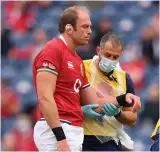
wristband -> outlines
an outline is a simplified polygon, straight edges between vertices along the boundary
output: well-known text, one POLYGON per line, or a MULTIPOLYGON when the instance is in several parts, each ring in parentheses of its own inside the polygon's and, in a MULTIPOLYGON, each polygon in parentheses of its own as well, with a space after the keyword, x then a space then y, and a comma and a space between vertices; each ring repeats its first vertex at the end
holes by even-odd
POLYGON ((59 141, 66 139, 66 137, 62 128, 63 127, 59 127, 55 128, 52 128, 52 130, 58 142, 59 141))
POLYGON ((126 94, 124 94, 116 97, 117 101, 118 102, 120 106, 124 106, 126 103, 126 94))

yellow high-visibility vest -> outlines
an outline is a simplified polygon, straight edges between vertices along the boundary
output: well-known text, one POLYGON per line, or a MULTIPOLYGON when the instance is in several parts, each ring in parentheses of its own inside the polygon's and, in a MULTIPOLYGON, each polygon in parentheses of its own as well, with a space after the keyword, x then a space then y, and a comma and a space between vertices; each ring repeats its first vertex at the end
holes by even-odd
POLYGON ((159 119, 154 130, 151 136, 152 139, 154 140, 160 126, 160 121, 159 119))
MULTIPOLYGON (((113 74, 112 72, 111 79, 112 77, 116 78, 116 81, 110 80, 96 68, 96 65, 93 58, 92 60, 85 60, 83 61, 85 66, 86 71, 86 75, 91 86, 95 88, 98 94, 102 95, 103 96, 107 95, 118 96, 122 94, 126 93, 126 73, 119 67, 115 68, 113 74)), ((83 126, 84 128, 84 134, 87 135, 107 136, 116 136, 116 130, 112 126, 108 124, 104 121, 103 124, 97 120, 90 119, 85 117, 84 120, 83 126)))

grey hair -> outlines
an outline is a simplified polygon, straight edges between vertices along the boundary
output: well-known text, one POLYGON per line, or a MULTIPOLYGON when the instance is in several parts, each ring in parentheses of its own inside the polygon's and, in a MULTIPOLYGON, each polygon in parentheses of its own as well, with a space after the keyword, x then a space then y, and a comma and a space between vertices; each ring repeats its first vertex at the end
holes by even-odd
POLYGON ((108 33, 104 35, 101 39, 100 44, 100 48, 104 48, 104 47, 106 43, 106 42, 111 41, 114 47, 116 45, 121 45, 123 48, 123 43, 116 33, 112 32, 108 32, 108 33))

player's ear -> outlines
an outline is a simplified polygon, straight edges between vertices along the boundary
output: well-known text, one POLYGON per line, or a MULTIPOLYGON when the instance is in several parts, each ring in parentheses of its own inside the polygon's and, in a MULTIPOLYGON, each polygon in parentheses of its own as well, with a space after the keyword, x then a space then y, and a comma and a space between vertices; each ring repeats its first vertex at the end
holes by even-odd
POLYGON ((66 30, 68 34, 72 34, 73 30, 73 26, 71 24, 67 24, 65 27, 66 30))
POLYGON ((98 45, 96 48, 97 55, 99 55, 100 51, 100 47, 98 45))

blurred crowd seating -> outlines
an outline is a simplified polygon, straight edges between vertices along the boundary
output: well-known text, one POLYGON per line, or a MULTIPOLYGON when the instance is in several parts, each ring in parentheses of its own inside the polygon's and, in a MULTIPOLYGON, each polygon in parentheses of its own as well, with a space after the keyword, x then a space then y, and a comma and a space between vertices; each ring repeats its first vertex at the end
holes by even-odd
MULTIPOLYGON (((1 115, 2 125, 1 131, 2 139, 2 150, 13 151, 21 150, 22 151, 28 150, 36 151, 32 136, 33 128, 36 121, 36 109, 37 101, 32 79, 32 62, 37 53, 39 52, 46 42, 56 36, 59 36, 58 29, 58 16, 66 7, 74 5, 72 2, 62 1, 38 1, 40 2, 24 1, 19 2, 13 1, 2 1, 2 10, 1 53, 2 58, 1 62, 2 86, 2 111, 1 115)), ((92 38, 90 44, 87 46, 78 48, 78 52, 82 59, 88 59, 93 57, 96 53, 96 47, 99 43, 102 36, 109 31, 114 31, 119 35, 122 40, 124 45, 123 54, 121 58, 121 67, 129 73, 134 81, 137 94, 141 97, 143 108, 139 112, 137 124, 135 127, 126 127, 126 130, 135 142, 135 150, 149 150, 150 146, 152 143, 150 136, 157 120, 159 117, 159 90, 158 88, 159 80, 159 15, 158 11, 159 3, 157 2, 145 1, 119 2, 109 1, 107 2, 99 2, 99 5, 93 6, 92 2, 84 2, 91 10, 91 17, 93 26, 92 31, 92 38)))

